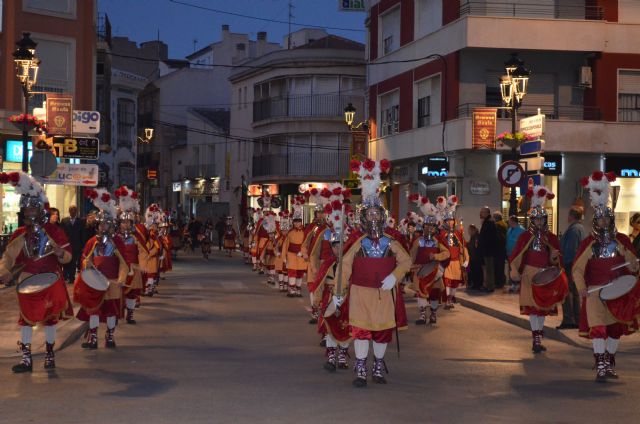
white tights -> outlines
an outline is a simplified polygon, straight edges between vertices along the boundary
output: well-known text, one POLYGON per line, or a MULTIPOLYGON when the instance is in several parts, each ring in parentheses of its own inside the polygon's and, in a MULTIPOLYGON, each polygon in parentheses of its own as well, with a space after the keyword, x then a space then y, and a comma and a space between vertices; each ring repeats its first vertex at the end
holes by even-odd
POLYGON ((533 331, 542 331, 544 327, 545 316, 531 315, 529 315, 530 324, 532 332, 533 331))

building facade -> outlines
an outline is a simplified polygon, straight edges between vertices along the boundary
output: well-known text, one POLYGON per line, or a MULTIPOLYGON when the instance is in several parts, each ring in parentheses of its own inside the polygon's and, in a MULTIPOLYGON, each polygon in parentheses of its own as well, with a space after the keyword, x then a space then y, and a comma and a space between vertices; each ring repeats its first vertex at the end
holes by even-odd
MULTIPOLYGON (((528 91, 518 112, 519 118, 541 113, 545 115, 545 161, 548 168, 542 181, 558 195, 549 207, 551 227, 560 232, 566 227, 567 212, 570 207, 587 199, 579 183, 580 177, 595 169, 614 170, 620 177, 621 194, 616 211, 620 231, 628 232, 628 217, 636 210, 638 187, 636 173, 640 149, 635 139, 640 119, 637 101, 640 84, 640 48, 633 41, 640 32, 640 3, 603 0, 526 2, 522 1, 374 0, 367 6, 369 78, 370 155, 376 158, 389 158, 393 164, 393 186, 388 199, 393 212, 403 216, 408 209, 406 193, 419 191, 432 197, 442 194, 457 194, 461 200, 458 216, 468 223, 479 223, 478 212, 481 206, 488 205, 494 210, 507 211, 509 194, 497 181, 497 168, 502 161, 510 158, 510 149, 499 146, 494 150, 472 150, 472 112, 477 107, 502 107, 499 79, 505 73, 504 64, 515 51, 531 71, 528 91)), ((497 133, 511 130, 511 120, 504 110, 498 111, 497 133)))
POLYGON ((233 71, 230 77, 233 92, 249 93, 231 109, 231 129, 233 165, 230 184, 235 187, 232 214, 243 215, 245 206, 257 206, 255 196, 259 195, 262 187, 270 187, 270 194, 280 196, 285 207, 289 206, 291 196, 299 194, 308 184, 333 182, 348 178, 348 168, 351 140, 351 134, 344 120, 344 109, 350 102, 362 114, 364 106, 365 71, 364 44, 314 30, 311 37, 303 30, 291 34, 291 41, 296 40, 296 47, 271 53, 246 63, 251 68, 240 68, 233 71), (250 199, 242 196, 248 191, 250 199))

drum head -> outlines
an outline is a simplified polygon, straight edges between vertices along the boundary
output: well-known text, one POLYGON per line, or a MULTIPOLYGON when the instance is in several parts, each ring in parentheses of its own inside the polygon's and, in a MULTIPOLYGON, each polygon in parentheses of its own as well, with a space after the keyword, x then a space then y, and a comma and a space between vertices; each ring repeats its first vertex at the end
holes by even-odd
POLYGON ((101 291, 105 291, 108 289, 109 283, 108 279, 102 273, 97 270, 93 268, 88 268, 82 271, 81 276, 82 280, 90 287, 96 290, 101 291))
POLYGON ((432 261, 426 264, 425 264, 421 267, 417 273, 417 276, 422 278, 423 277, 427 276, 434 272, 435 269, 438 264, 437 261, 432 261))
POLYGON ((540 271, 533 276, 532 284, 537 285, 546 285, 555 281, 560 275, 562 271, 560 267, 551 267, 540 271))
POLYGON ((50 273, 42 273, 33 275, 25 279, 17 285, 17 289, 18 293, 23 294, 30 294, 39 292, 44 290, 53 285, 59 278, 58 274, 49 272, 50 273))
POLYGON ((634 288, 637 283, 637 277, 633 275, 625 275, 615 279, 611 281, 612 285, 604 288, 600 290, 600 295, 601 300, 610 300, 617 299, 623 296, 629 292, 634 288))

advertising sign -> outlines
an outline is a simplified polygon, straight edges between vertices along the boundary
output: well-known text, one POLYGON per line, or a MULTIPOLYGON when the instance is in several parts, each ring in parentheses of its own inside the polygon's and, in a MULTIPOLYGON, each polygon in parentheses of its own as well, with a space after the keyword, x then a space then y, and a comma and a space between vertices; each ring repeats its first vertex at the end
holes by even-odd
MULTIPOLYGON (((5 146, 5 154, 4 161, 9 162, 22 163, 23 147, 23 142, 20 140, 7 140, 5 146)), ((30 140, 28 143, 28 159, 30 160, 32 156, 32 143, 30 140)))
POLYGON ((74 134, 98 134, 100 130, 100 113, 97 111, 87 111, 73 110, 73 122, 72 126, 74 134))
POLYGON ((473 110, 472 125, 472 149, 479 149, 483 148, 495 150, 496 127, 497 123, 497 109, 493 108, 477 108, 473 110))
POLYGON ((88 137, 90 138, 67 138, 56 137, 47 139, 47 143, 51 146, 52 151, 56 157, 73 158, 89 160, 97 160, 99 155, 99 142, 98 138, 88 137))
POLYGON ((68 185, 77 186, 86 186, 95 187, 98 183, 98 165, 94 164, 77 164, 59 163, 55 172, 47 177, 39 178, 43 183, 48 184, 68 185))
POLYGON ((47 93, 47 103, 46 107, 47 113, 47 132, 49 135, 68 136, 72 136, 72 130, 73 118, 72 114, 73 110, 71 96, 57 93, 47 93))
POLYGON ((365 0, 339 0, 339 11, 346 11, 365 12, 365 0))

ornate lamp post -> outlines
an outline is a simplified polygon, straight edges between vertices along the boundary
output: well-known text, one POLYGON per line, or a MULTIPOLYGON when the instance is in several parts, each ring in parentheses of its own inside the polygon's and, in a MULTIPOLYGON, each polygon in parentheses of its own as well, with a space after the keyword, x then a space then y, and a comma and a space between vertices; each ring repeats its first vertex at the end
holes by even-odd
MULTIPOLYGON (((515 138, 516 130, 517 110, 521 106, 522 100, 527 92, 530 71, 526 69, 522 60, 518 58, 517 53, 512 53, 511 58, 505 64, 506 75, 501 77, 500 87, 502 99, 505 104, 510 110, 512 125, 511 130, 513 137, 511 141, 504 142, 511 148, 511 159, 517 162, 519 159, 518 149, 521 143, 515 138)), ((510 190, 509 209, 509 216, 517 215, 517 205, 516 188, 512 186, 510 190)))

